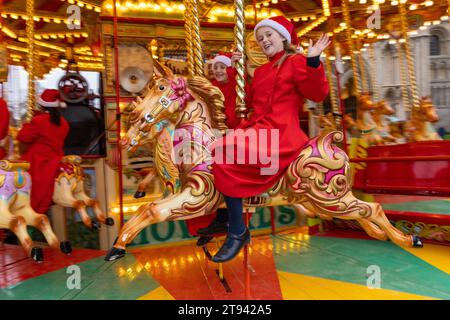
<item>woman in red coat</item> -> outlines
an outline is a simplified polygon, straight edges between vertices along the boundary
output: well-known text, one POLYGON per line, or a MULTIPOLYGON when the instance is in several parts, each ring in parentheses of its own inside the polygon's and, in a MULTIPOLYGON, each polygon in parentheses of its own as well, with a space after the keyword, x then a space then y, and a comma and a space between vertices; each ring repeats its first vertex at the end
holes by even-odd
POLYGON ((229 230, 224 244, 213 258, 213 262, 223 262, 233 259, 250 239, 250 234, 243 221, 243 211, 242 198, 255 196, 269 189, 276 183, 299 154, 308 139, 307 135, 301 130, 298 117, 298 109, 303 105, 305 98, 317 102, 323 101, 328 93, 328 86, 323 67, 320 62, 320 54, 330 43, 328 36, 324 34, 314 46, 310 40, 307 57, 301 54, 295 54, 294 46, 299 44, 293 25, 285 17, 279 16, 263 20, 255 26, 255 39, 270 61, 256 69, 246 103, 254 110, 252 117, 239 125, 238 130, 230 133, 216 143, 213 167, 216 188, 224 195, 229 214, 229 230))
POLYGON ((46 89, 38 99, 38 103, 45 112, 33 117, 30 123, 25 124, 19 132, 17 137, 18 141, 27 144, 27 151, 22 155, 22 159, 30 163, 30 167, 29 172, 32 178, 31 205, 34 210, 39 213, 46 213, 52 202, 55 181, 58 171, 59 162, 64 155, 63 148, 64 142, 69 130, 69 126, 65 119, 61 116, 60 107, 65 107, 65 103, 61 101, 58 91, 53 89, 46 89))
MULTIPOLYGON (((6 103, 3 98, 0 98, 0 141, 7 137, 9 128, 9 121, 10 117, 8 108, 6 103)), ((6 156, 6 151, 1 145, 0 147, 0 159, 4 159, 6 156)))

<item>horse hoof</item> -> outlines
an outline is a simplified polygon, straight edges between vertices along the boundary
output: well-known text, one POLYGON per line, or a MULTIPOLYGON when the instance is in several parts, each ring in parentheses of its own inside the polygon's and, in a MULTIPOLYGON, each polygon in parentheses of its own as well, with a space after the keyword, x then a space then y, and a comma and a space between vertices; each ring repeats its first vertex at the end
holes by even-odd
POLYGON ((413 243, 413 247, 419 248, 423 247, 423 244, 419 236, 415 235, 413 235, 412 238, 413 243))
POLYGON ((106 261, 113 261, 121 258, 125 256, 125 252, 127 252, 123 249, 119 249, 114 247, 112 247, 108 253, 106 255, 104 259, 106 261))
POLYGON ((67 254, 68 254, 72 253, 72 249, 70 241, 61 241, 60 245, 60 249, 62 253, 67 254))
POLYGON ((109 226, 113 226, 115 224, 114 220, 110 217, 109 217, 105 219, 105 224, 109 226))
POLYGON ((204 246, 208 243, 213 239, 213 237, 205 236, 201 236, 197 241, 196 245, 200 247, 204 246))
POLYGON ((144 197, 146 194, 146 192, 144 191, 136 191, 134 195, 134 199, 135 197, 136 199, 144 197))
POLYGON ((34 261, 38 262, 42 262, 44 260, 44 256, 42 248, 34 247, 31 251, 31 257, 34 261))
POLYGON ((101 224, 97 221, 92 221, 91 225, 92 229, 97 230, 99 230, 101 228, 101 224))

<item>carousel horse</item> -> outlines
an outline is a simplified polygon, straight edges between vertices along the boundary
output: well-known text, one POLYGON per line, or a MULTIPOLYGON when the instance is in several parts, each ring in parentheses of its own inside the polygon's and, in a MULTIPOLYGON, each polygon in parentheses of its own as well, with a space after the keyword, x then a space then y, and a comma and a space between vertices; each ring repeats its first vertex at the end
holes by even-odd
POLYGON ((432 125, 432 123, 439 121, 439 117, 433 104, 429 97, 422 97, 419 104, 418 108, 412 108, 410 119, 405 125, 405 129, 408 141, 411 142, 421 141, 436 140, 443 140, 436 131, 432 125))
POLYGON ((110 226, 114 225, 114 221, 111 217, 106 217, 100 208, 97 200, 90 198, 85 192, 83 168, 80 165, 82 160, 80 156, 70 155, 62 158, 59 167, 58 175, 55 181, 55 187, 53 195, 53 202, 59 206, 74 208, 79 214, 84 225, 89 228, 98 229, 101 227, 100 223, 110 226), (93 210, 98 221, 92 221, 86 210, 87 207, 91 207, 93 210))
MULTIPOLYGON (((170 191, 170 195, 149 203, 141 205, 134 216, 124 224, 113 246, 105 257, 105 261, 113 261, 124 256, 126 247, 146 226, 163 221, 188 219, 212 213, 220 206, 224 204, 222 194, 215 188, 210 163, 214 142, 226 133, 223 93, 203 77, 175 77, 168 68, 155 61, 155 71, 156 75, 146 96, 133 104, 135 108, 130 116, 130 128, 121 142, 122 146, 131 151, 138 146, 155 141, 155 162, 158 175, 170 191)), ((386 217, 380 204, 361 201, 351 193, 351 176, 348 156, 334 144, 343 139, 342 133, 336 131, 311 139, 287 169, 284 175, 270 190, 258 196, 244 199, 244 207, 261 207, 298 204, 312 214, 334 218, 356 220, 370 236, 380 240, 390 240, 398 245, 408 247, 418 247, 423 246, 419 237, 404 234, 393 226, 386 217)))
POLYGON ((381 101, 376 102, 374 111, 372 113, 372 118, 375 123, 377 131, 381 137, 382 141, 382 144, 396 143, 396 138, 390 134, 390 129, 389 125, 385 120, 385 116, 390 116, 394 114, 394 109, 389 106, 384 100, 379 100, 381 101))
POLYGON ((32 181, 28 171, 29 167, 29 163, 25 162, 4 160, 0 160, 0 228, 10 229, 17 237, 27 255, 36 261, 43 261, 43 253, 42 249, 33 245, 33 242, 27 232, 27 225, 33 226, 42 232, 50 247, 55 248, 60 248, 62 252, 67 254, 72 251, 70 243, 67 241, 60 242, 54 233, 50 225, 48 217, 43 214, 36 213, 30 205, 30 193, 32 181))
POLYGON ((357 117, 356 124, 361 134, 361 138, 366 141, 369 146, 376 145, 383 145, 383 140, 377 130, 377 126, 372 117, 372 113, 376 108, 376 104, 371 101, 369 94, 361 94, 358 98, 357 113, 357 117))
MULTIPOLYGON (((18 161, 2 160, 0 164, 0 228, 10 229, 17 237, 28 255, 37 261, 43 261, 42 248, 32 247, 32 242, 27 233, 26 225, 34 226, 42 232, 50 247, 55 248, 59 247, 64 254, 72 251, 69 241, 59 241, 53 232, 46 215, 35 212, 30 205, 30 193, 32 185, 31 177, 27 171, 30 163, 18 161)), ((53 195, 53 203, 65 207, 71 207, 77 210, 83 222, 87 227, 96 229, 100 228, 99 222, 108 225, 114 225, 114 220, 103 213, 99 207, 98 201, 89 197, 85 192, 83 171, 80 165, 82 157, 76 156, 65 156, 61 161, 53 195), (92 221, 86 211, 86 207, 92 207, 98 221, 92 221)))

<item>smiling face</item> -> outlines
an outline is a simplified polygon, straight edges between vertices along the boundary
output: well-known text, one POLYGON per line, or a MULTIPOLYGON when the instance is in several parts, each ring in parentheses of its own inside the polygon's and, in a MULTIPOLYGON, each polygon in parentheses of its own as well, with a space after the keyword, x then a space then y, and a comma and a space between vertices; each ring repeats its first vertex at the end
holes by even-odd
POLYGON ((226 71, 227 66, 224 63, 220 62, 215 62, 213 66, 213 68, 214 78, 219 82, 224 83, 228 81, 228 77, 226 71))
POLYGON ((279 52, 284 50, 284 44, 286 40, 282 35, 270 27, 264 26, 257 29, 256 35, 256 39, 261 49, 268 58, 272 57, 279 52))

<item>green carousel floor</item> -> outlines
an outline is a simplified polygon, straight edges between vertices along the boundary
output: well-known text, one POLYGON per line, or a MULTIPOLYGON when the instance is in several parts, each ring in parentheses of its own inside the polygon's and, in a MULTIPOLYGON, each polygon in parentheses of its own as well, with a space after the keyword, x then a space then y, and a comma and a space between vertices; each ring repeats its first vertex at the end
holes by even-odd
MULTIPOLYGON (((312 236, 301 233, 300 229, 292 229, 273 236, 257 236, 253 238, 250 250, 250 299, 450 299, 450 247, 430 244, 420 249, 407 249, 399 247, 390 242, 384 242, 368 239, 355 239, 342 237, 336 232, 333 237, 321 235, 312 236), (380 288, 370 288, 374 269, 379 271, 380 288)), ((39 264, 25 258, 20 247, 7 245, 0 248, 0 299, 245 299, 243 254, 223 266, 226 285, 221 282, 217 274, 217 265, 207 260, 202 250, 196 247, 193 242, 183 246, 171 247, 142 247, 130 249, 125 258, 112 262, 103 261, 104 252, 96 250, 76 250, 68 257, 45 248, 46 261, 39 264), (67 286, 68 278, 67 267, 75 263, 81 269, 81 288, 69 290, 67 286), (228 293, 227 286, 232 290, 228 293)), ((216 243, 209 246, 210 251, 216 251, 216 243)))

